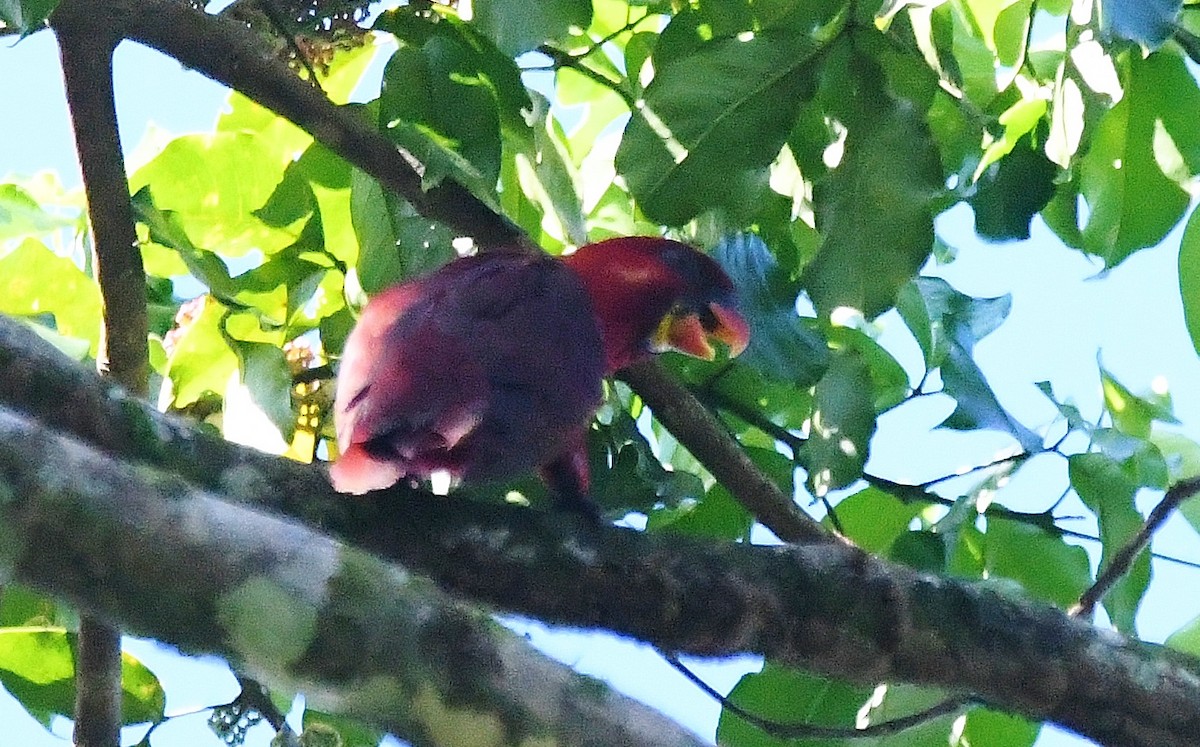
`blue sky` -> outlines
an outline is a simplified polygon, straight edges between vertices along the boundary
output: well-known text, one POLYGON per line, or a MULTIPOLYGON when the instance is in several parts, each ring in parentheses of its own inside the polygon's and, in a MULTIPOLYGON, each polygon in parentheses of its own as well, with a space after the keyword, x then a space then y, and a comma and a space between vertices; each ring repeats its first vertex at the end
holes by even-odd
MULTIPOLYGON (((1182 432, 1200 441, 1200 367, 1184 329, 1176 278, 1177 230, 1157 249, 1141 252, 1112 272, 1099 277, 1101 266, 1062 246, 1039 223, 1030 242, 986 246, 973 238, 970 211, 960 207, 939 219, 939 234, 960 251, 957 262, 929 270, 948 279, 958 290, 976 296, 1013 295, 1010 320, 978 345, 976 358, 1006 406, 1025 424, 1036 429, 1052 421, 1054 412, 1032 383, 1050 379, 1061 397, 1074 398, 1088 416, 1097 413, 1100 401, 1096 356, 1126 385, 1139 392, 1161 375, 1171 384, 1182 432)), ((44 32, 22 42, 0 47, 0 101, 7 102, 0 116, 0 176, 55 169, 69 187, 79 182, 52 35, 44 32)), ((613 682, 618 688, 661 709, 702 734, 712 737, 717 707, 646 648, 608 636, 552 633, 537 623, 517 626, 556 658, 613 682)), ((125 43, 117 53, 116 80, 123 141, 128 152, 141 140, 149 123, 176 134, 209 129, 226 95, 223 89, 154 52, 125 43)), ((870 466, 874 473, 917 481, 984 460, 1009 445, 1006 438, 993 434, 963 434, 931 430, 953 407, 935 396, 883 416, 870 466)), ((129 647, 165 681, 169 711, 186 711, 228 700, 236 693, 236 683, 221 662, 183 659, 151 643, 133 642, 129 647)), ((1179 594, 1180 588, 1196 588, 1197 571, 1156 560, 1156 577, 1138 623, 1145 639, 1160 640, 1200 613, 1200 596, 1179 594)), ((1016 509, 1036 511, 1065 488, 1061 469, 1048 459, 1035 461, 1019 473, 1002 497, 1016 509)), ((0 743, 61 747, 63 740, 49 735, 0 692, 0 722, 7 727, 0 743)), ((182 718, 160 730, 154 742, 160 747, 221 743, 202 726, 204 715, 182 718)), ((914 373, 919 365, 919 353, 894 313, 881 317, 882 341, 914 373)), ((1156 549, 1200 560, 1196 533, 1176 518, 1156 541, 1156 549)), ((746 659, 698 668, 717 689, 728 690, 742 673, 757 668, 757 661, 746 659)), ((1083 744, 1073 738, 1044 733, 1040 745, 1083 744)), ((253 743, 265 746, 271 734, 263 728, 253 743)), ((1152 504, 1157 496, 1143 496, 1144 506, 1152 504)), ((1089 531, 1086 521, 1070 527, 1089 531)))

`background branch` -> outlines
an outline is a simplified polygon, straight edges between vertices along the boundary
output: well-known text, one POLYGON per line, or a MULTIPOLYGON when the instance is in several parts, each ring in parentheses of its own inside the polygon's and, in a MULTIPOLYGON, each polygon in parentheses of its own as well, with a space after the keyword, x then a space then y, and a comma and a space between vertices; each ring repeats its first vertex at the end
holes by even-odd
MULTIPOLYGON (((93 267, 102 301, 102 319, 96 363, 99 370, 139 397, 147 395, 148 357, 148 330, 144 272, 135 229, 117 123, 111 61, 121 33, 115 18, 92 18, 93 3, 76 0, 63 0, 49 19, 58 39, 67 101, 86 194, 93 253, 93 267)), ((119 747, 122 718, 121 656, 121 632, 88 615, 81 617, 78 632, 74 741, 81 747, 119 747)))

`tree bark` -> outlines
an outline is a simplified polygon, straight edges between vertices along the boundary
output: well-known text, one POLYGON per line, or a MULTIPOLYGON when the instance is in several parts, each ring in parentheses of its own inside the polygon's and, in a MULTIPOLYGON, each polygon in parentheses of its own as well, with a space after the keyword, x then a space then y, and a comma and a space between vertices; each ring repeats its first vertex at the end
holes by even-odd
MULTIPOLYGON (((592 526, 571 516, 397 489, 358 500, 333 493, 320 466, 295 464, 223 442, 118 394, 107 384, 53 352, 23 325, 0 319, 0 368, 12 373, 0 402, 21 412, 0 433, 0 455, 9 484, 97 482, 63 467, 59 447, 47 445, 51 429, 72 434, 124 463, 144 465, 133 473, 144 482, 124 484, 122 491, 180 501, 191 494, 179 476, 174 483, 160 473, 181 475, 227 498, 286 513, 430 577, 444 588, 503 610, 573 627, 605 629, 647 641, 667 651, 710 656, 751 653, 841 679, 861 682, 904 681, 977 695, 989 705, 1039 720, 1051 720, 1106 745, 1191 745, 1200 729, 1200 661, 1096 627, 1001 587, 914 572, 840 543, 819 542, 777 547, 717 544, 695 539, 592 526), (54 400, 59 392, 74 391, 72 404, 54 400), (93 402, 107 407, 102 417, 89 410, 93 402)), ((153 550, 155 540, 131 535, 130 556, 153 550)), ((187 646, 185 624, 178 630, 144 631, 187 646)), ((49 577, 40 582, 61 595, 68 592, 49 577)))

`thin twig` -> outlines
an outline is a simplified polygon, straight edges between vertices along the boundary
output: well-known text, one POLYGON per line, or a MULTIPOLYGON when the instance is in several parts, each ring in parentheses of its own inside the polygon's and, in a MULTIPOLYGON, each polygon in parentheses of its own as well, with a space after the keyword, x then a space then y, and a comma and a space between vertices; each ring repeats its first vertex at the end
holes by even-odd
POLYGON ((649 361, 621 370, 618 377, 628 383, 650 408, 658 420, 765 526, 784 542, 834 541, 834 537, 816 521, 797 506, 792 496, 786 494, 750 460, 734 439, 701 403, 679 381, 672 377, 655 361, 649 361))
POLYGON ((1078 601, 1068 612, 1074 616, 1090 615, 1096 605, 1113 586, 1126 574, 1136 559, 1149 543, 1153 535, 1180 504, 1200 491, 1200 477, 1194 477, 1180 482, 1168 489, 1159 503, 1150 513, 1140 530, 1112 559, 1098 575, 1092 586, 1083 593, 1078 601))
POLYGON ((832 727, 801 723, 785 724, 751 713, 734 703, 698 676, 674 655, 660 650, 660 655, 677 671, 707 695, 715 700, 726 710, 772 737, 778 739, 832 739, 836 740, 865 738, 876 738, 894 735, 941 717, 955 713, 970 705, 974 699, 966 696, 946 699, 916 713, 867 725, 863 727, 832 727))
POLYGON ((636 109, 637 103, 633 95, 623 88, 619 81, 614 80, 583 63, 580 58, 549 45, 538 46, 537 51, 549 57, 559 69, 571 69, 604 87, 608 88, 622 98, 628 108, 632 111, 636 109))

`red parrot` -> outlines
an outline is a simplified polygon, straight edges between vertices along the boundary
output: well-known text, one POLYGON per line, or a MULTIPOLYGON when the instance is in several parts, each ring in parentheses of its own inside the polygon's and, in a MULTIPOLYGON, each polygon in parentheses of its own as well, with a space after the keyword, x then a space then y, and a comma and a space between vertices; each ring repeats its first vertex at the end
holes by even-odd
POLYGON ((564 505, 590 509, 585 438, 587 425, 602 399, 602 378, 652 353, 672 349, 709 360, 715 356, 709 337, 724 341, 734 356, 748 343, 748 326, 736 310, 733 284, 714 260, 684 244, 658 237, 614 238, 586 246, 561 259, 529 251, 496 251, 455 260, 426 276, 386 289, 368 303, 344 347, 334 406, 340 458, 331 467, 332 484, 341 492, 363 493, 446 470, 457 481, 480 482, 515 477, 537 468, 564 505))

